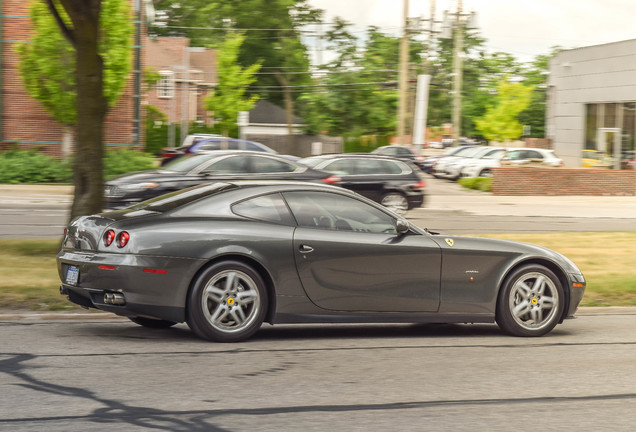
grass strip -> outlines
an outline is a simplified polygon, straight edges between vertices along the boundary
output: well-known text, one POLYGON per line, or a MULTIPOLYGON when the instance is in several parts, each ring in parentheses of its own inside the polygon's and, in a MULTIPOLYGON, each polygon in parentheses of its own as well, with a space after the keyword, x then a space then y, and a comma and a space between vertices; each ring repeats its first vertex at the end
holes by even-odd
MULTIPOLYGON (((489 234, 479 235, 480 237, 495 238, 520 241, 544 246, 564 254, 578 265, 587 279, 587 287, 582 306, 627 306, 636 305, 636 271, 634 271, 634 260, 636 256, 636 232, 595 232, 593 233, 489 234)), ((0 272, 3 276, 0 280, 0 308, 11 309, 55 311, 78 308, 59 294, 59 281, 55 258, 59 245, 59 239, 0 239, 0 272)))

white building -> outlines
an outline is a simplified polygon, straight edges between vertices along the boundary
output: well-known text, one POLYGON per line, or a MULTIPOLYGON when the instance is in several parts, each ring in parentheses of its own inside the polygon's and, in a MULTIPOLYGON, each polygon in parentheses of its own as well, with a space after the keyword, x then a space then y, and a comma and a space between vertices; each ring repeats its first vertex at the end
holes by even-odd
POLYGON ((595 150, 609 159, 613 158, 615 166, 620 164, 620 155, 634 151, 636 132, 636 39, 619 42, 562 51, 551 60, 550 67, 547 110, 546 114, 547 128, 547 137, 551 139, 556 152, 565 162, 566 166, 576 167, 581 165, 583 150, 595 150))

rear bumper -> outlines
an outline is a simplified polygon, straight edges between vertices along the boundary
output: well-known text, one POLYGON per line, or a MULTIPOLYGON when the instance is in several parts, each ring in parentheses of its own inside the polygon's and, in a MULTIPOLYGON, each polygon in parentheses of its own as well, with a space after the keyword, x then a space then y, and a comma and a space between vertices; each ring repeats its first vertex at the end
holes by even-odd
POLYGON ((84 307, 95 308, 125 316, 144 316, 178 322, 185 321, 185 304, 190 282, 203 263, 203 260, 177 257, 165 257, 117 253, 83 252, 63 250, 57 256, 58 273, 61 281, 60 292, 68 297, 70 301, 84 307), (79 276, 76 284, 69 284, 66 277, 70 265, 79 269, 79 276), (121 295, 125 300, 124 304, 109 304, 107 295, 121 295))

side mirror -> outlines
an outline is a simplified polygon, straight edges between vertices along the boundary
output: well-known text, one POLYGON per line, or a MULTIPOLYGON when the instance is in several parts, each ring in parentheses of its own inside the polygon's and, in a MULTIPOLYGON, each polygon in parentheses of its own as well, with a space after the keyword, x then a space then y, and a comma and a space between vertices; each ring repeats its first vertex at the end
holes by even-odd
POLYGON ((405 234, 409 231, 410 227, 409 223, 405 219, 399 218, 396 222, 396 230, 399 235, 401 235, 405 234))

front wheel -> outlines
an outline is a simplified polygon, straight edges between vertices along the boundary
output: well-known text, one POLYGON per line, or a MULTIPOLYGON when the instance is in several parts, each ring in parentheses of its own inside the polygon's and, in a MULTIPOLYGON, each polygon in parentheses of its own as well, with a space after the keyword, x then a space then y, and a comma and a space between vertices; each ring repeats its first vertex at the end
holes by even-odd
POLYGON ((216 264, 208 268, 196 279, 188 297, 187 314, 187 324, 199 337, 213 341, 224 342, 235 342, 245 340, 254 334, 260 327, 263 322, 267 309, 267 295, 265 285, 261 276, 252 268, 242 263, 234 261, 224 261, 216 264))
POLYGON ((508 333, 515 336, 541 336, 551 331, 559 321, 564 307, 564 293, 560 281, 552 271, 541 265, 531 264, 520 267, 508 276, 499 294, 497 306, 496 321, 501 328, 508 333))
POLYGON ((381 204, 390 210, 399 215, 403 215, 408 209, 408 201, 405 196, 397 192, 389 192, 382 197, 381 204))

